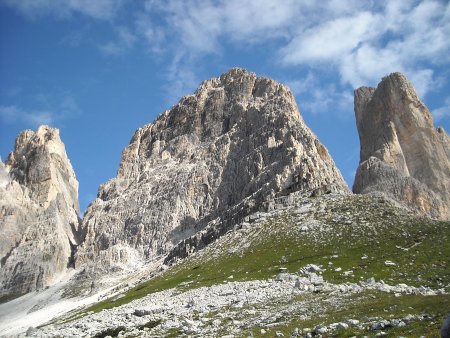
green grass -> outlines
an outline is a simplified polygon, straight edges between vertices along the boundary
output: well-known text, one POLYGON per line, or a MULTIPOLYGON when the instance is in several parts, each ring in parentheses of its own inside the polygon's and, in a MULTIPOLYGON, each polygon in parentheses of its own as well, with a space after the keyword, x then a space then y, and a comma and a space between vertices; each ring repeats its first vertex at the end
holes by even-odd
POLYGON ((108 336, 113 337, 117 337, 120 332, 126 330, 126 328, 122 326, 118 326, 120 327, 113 328, 109 328, 95 335, 94 338, 103 338, 108 336))
POLYGON ((161 320, 151 320, 146 323, 138 327, 139 330, 142 330, 146 328, 150 329, 155 327, 161 323, 161 320))
MULTIPOLYGON (((295 272, 308 263, 322 265, 328 270, 323 273, 325 280, 338 283, 355 282, 373 277, 377 280, 382 279, 389 284, 405 283, 414 286, 423 285, 434 288, 448 287, 450 283, 448 268, 450 261, 450 224, 407 215, 383 202, 364 196, 351 196, 325 202, 318 199, 312 200, 316 205, 311 209, 315 214, 302 215, 312 217, 324 224, 322 231, 313 230, 302 234, 299 230, 303 220, 294 218, 291 212, 269 220, 259 228, 251 228, 240 236, 229 235, 158 276, 131 289, 120 298, 105 300, 86 309, 83 313, 91 311, 96 312, 122 305, 152 293, 176 287, 181 291, 231 281, 239 281, 270 278, 276 275, 281 267, 287 268, 289 272, 295 272), (385 259, 397 263, 395 267, 384 266, 385 259), (353 270, 353 276, 343 276, 342 271, 353 270), (247 240, 248 246, 240 251, 235 249, 243 244, 247 240), (342 268, 341 273, 333 270, 338 267, 342 268), (368 255, 367 260, 360 259, 364 255, 368 255), (400 248, 411 248, 406 251, 400 248)), ((430 297, 431 302, 439 303, 440 299, 430 297)))
MULTIPOLYGON (((300 320, 294 316, 287 325, 276 326, 268 330, 266 334, 262 335, 259 327, 255 327, 244 334, 252 332, 255 337, 271 337, 277 331, 283 332, 287 337, 297 327, 301 329, 308 328, 312 329, 317 325, 327 325, 348 319, 359 319, 361 322, 370 321, 366 319, 376 317, 384 319, 404 318, 407 314, 417 314, 415 315, 427 314, 433 317, 433 320, 413 321, 404 327, 398 328, 388 328, 384 330, 391 337, 403 336, 408 337, 418 337, 423 335, 427 337, 439 337, 439 329, 441 324, 448 314, 450 301, 450 295, 438 296, 406 295, 399 297, 395 297, 394 295, 377 291, 372 291, 354 295, 344 307, 336 308, 324 302, 323 305, 325 309, 323 312, 307 320, 300 320)), ((361 330, 354 326, 351 326, 347 329, 334 332, 331 336, 340 337, 348 337, 365 335, 373 337, 380 331, 372 331, 369 327, 361 330)), ((320 298, 315 301, 321 302, 320 298)))

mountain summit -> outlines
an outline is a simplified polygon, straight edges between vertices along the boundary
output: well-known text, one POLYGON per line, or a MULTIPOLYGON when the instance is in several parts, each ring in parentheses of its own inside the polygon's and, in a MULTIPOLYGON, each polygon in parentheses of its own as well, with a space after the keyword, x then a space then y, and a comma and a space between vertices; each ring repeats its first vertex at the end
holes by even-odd
POLYGON ((365 193, 375 191, 382 192, 394 199, 425 214, 442 219, 450 219, 450 138, 443 128, 434 129, 432 115, 418 97, 412 85, 402 73, 394 73, 382 79, 377 88, 361 87, 355 91, 355 110, 357 126, 361 143, 360 162, 356 175, 353 189, 354 193, 365 193))
POLYGON ((35 290, 41 289, 54 283, 64 274, 69 266, 73 266, 73 256, 75 248, 81 240, 81 232, 79 226, 78 183, 57 129, 42 125, 36 132, 27 129, 17 137, 14 150, 9 156, 5 164, 1 164, 0 171, 1 182, 0 187, 0 248, 1 266, 0 277, 1 293, 12 294, 20 294, 35 290))
POLYGON ((82 224, 87 232, 86 240, 78 252, 76 266, 113 267, 123 267, 150 258, 166 254, 179 242, 197 233, 211 223, 231 223, 260 208, 262 204, 278 196, 286 195, 295 191, 312 191, 316 189, 324 189, 330 191, 347 191, 347 186, 326 149, 306 125, 300 115, 292 93, 287 87, 271 79, 260 77, 243 69, 234 68, 218 78, 213 78, 202 83, 194 94, 182 98, 178 104, 158 117, 155 122, 138 129, 123 153, 117 177, 101 186, 97 197, 87 210, 82 224))

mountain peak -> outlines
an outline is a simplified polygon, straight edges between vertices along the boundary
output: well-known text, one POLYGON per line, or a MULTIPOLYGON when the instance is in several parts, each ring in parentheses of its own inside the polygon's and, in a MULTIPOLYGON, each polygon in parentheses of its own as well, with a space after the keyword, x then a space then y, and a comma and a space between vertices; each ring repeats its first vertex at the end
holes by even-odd
POLYGON ((361 144, 360 163, 355 179, 353 191, 357 193, 363 193, 373 191, 382 191, 397 200, 426 214, 446 219, 450 219, 450 166, 449 135, 442 129, 434 129, 432 115, 419 98, 413 86, 403 74, 397 72, 383 78, 376 88, 361 87, 355 91, 355 114, 361 144))
POLYGON ((78 194, 78 182, 66 154, 64 145, 59 136, 59 130, 45 126, 40 126, 37 131, 25 130, 17 137, 14 150, 9 156, 4 167, 2 162, 0 172, 4 184, 0 184, 0 214, 2 221, 0 247, 1 268, 0 278, 1 286, 0 293, 19 294, 43 288, 56 282, 65 272, 72 258, 73 248, 79 243, 78 194))
POLYGON ((158 117, 154 122, 137 130, 130 143, 123 152, 117 177, 101 187, 98 197, 88 209, 83 222, 88 235, 78 255, 78 264, 89 264, 90 258, 100 256, 103 260, 100 264, 105 267, 132 263, 137 256, 141 260, 168 253, 177 243, 194 235, 214 221, 229 225, 274 197, 297 191, 310 191, 328 186, 326 190, 347 191, 347 186, 324 146, 303 122, 292 94, 287 87, 273 80, 258 76, 241 68, 234 68, 221 76, 204 81, 194 93, 181 99, 178 104, 158 117))

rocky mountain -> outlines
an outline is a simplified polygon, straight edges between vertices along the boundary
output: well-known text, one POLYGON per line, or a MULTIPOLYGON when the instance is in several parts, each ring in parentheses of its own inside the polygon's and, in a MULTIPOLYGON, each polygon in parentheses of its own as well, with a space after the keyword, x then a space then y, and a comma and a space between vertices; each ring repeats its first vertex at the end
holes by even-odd
POLYGON ((20 294, 43 288, 56 282, 66 271, 69 266, 73 266, 73 253, 81 238, 79 219, 78 192, 78 183, 57 129, 42 126, 35 132, 27 129, 17 137, 14 150, 9 156, 5 164, 0 163, 0 253, 1 261, 0 276, 1 294, 20 294))
POLYGON ((418 97, 411 83, 400 73, 394 73, 382 79, 377 88, 361 87, 355 91, 355 110, 357 126, 361 145, 360 160, 353 187, 353 193, 366 193, 376 191, 382 192, 395 200, 415 209, 424 214, 443 219, 450 220, 450 138, 443 128, 434 128, 432 115, 418 97))
MULTIPOLYGON (((98 269, 129 266, 148 258, 166 254, 177 244, 209 226, 220 223, 232 225, 277 197, 297 191, 311 192, 317 190, 347 192, 347 186, 326 149, 306 125, 300 115, 292 93, 287 87, 268 78, 259 77, 243 69, 235 68, 221 76, 203 82, 194 94, 182 98, 178 104, 158 117, 154 122, 137 130, 130 143, 123 152, 117 177, 101 186, 97 197, 89 207, 83 219, 83 227, 87 232, 85 241, 78 251, 75 266, 98 269)), ((200 235, 200 241, 209 242, 213 237, 200 235)), ((194 248, 184 246, 182 256, 194 248)), ((226 225, 218 232, 225 232, 226 225)))
POLYGON ((236 67, 218 78, 211 78, 152 123, 137 130, 123 153, 117 176, 100 187, 97 197, 89 206, 82 221, 78 219, 77 182, 57 130, 45 126, 20 134, 5 166, 0 160, 0 282, 2 294, 21 294, 31 290, 39 290, 11 300, 0 297, 0 336, 70 337, 253 336, 300 337, 329 336, 437 336, 450 300, 449 249, 450 223, 416 214, 411 207, 429 216, 447 218, 450 139, 443 129, 434 129, 431 116, 403 75, 396 73, 384 78, 377 89, 362 87, 355 92, 355 108, 361 143, 361 160, 353 190, 364 195, 351 194, 329 154, 302 119, 290 90, 284 85, 236 67), (73 266, 78 274, 68 275, 68 268, 73 266), (71 277, 53 285, 63 275, 71 277))

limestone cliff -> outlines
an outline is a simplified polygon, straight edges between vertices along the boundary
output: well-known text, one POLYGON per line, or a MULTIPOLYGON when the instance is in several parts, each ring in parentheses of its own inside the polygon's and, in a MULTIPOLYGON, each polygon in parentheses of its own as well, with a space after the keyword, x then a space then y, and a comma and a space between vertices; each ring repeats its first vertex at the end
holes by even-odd
POLYGON ((182 98, 178 104, 162 114, 152 123, 138 129, 123 153, 117 177, 101 186, 97 197, 89 207, 83 220, 83 226, 87 232, 86 239, 77 254, 76 265, 112 268, 126 266, 148 258, 166 254, 174 245, 198 232, 213 220, 222 221, 225 214, 231 223, 236 215, 229 211, 239 208, 239 215, 251 212, 260 204, 274 197, 299 190, 310 191, 320 188, 335 191, 347 191, 346 185, 328 152, 306 125, 300 115, 293 96, 287 87, 270 79, 261 77, 242 69, 235 68, 219 77, 203 82, 194 94, 182 98))
POLYGON ((441 128, 434 129, 432 115, 418 97, 411 83, 400 73, 394 73, 382 79, 377 89, 365 87, 360 88, 355 91, 355 112, 361 147, 360 162, 356 175, 353 189, 354 193, 366 193, 374 191, 379 191, 404 204, 430 216, 450 220, 450 139, 447 133, 441 128))
POLYGON ((73 250, 79 242, 79 228, 78 183, 57 129, 42 126, 35 132, 27 129, 17 137, 14 150, 9 156, 5 164, 0 163, 0 256, 1 260, 0 277, 0 294, 20 294, 42 288, 55 282, 66 270, 69 265, 73 265, 73 250))

